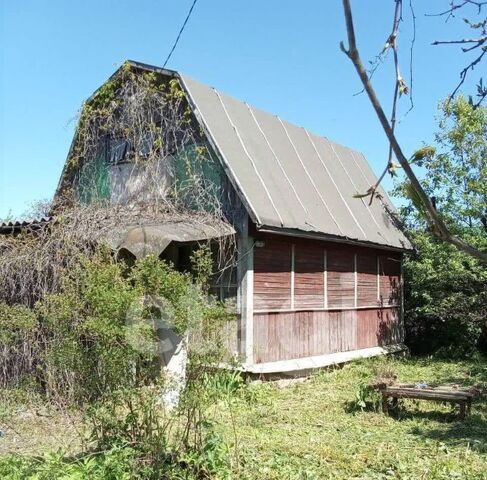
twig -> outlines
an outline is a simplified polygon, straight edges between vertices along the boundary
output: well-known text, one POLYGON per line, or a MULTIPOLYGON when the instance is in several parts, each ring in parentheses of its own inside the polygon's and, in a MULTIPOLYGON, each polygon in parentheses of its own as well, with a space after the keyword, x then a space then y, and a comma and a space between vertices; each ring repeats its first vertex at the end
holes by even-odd
POLYGON ((425 14, 425 16, 431 16, 429 17, 438 16, 443 16, 447 15, 447 21, 450 17, 454 16, 455 11, 462 8, 467 5, 473 5, 477 7, 479 14, 483 6, 487 5, 487 1, 463 0, 461 3, 455 4, 454 0, 450 0, 450 8, 444 11, 434 14, 425 14))
MULTIPOLYGON (((473 38, 468 38, 448 40, 437 40, 431 43, 434 45, 472 45, 467 47, 462 47, 461 50, 465 53, 481 48, 482 52, 465 67, 460 73, 460 79, 454 90, 449 96, 449 101, 452 100, 464 83, 467 77, 469 71, 473 70, 476 65, 482 60, 487 49, 484 45, 487 41, 487 17, 482 21, 474 23, 465 17, 464 22, 468 24, 471 28, 480 32, 480 36, 473 38)), ((483 1, 465 0, 459 3, 455 3, 454 0, 451 0, 449 9, 443 12, 428 16, 440 16, 448 14, 447 20, 452 16, 454 16, 454 12, 468 5, 473 5, 477 7, 477 13, 480 14, 483 6, 487 5, 487 1, 483 1)), ((482 80, 478 87, 478 95, 479 99, 476 105, 477 107, 482 102, 487 95, 487 91, 482 88, 482 80)))
POLYGON ((482 261, 487 263, 487 253, 482 252, 462 240, 451 233, 438 212, 434 207, 431 200, 422 187, 419 181, 413 171, 398 142, 364 68, 357 48, 351 8, 350 4, 350 0, 342 0, 345 17, 348 41, 348 47, 347 49, 342 41, 340 44, 341 49, 352 62, 365 89, 386 135, 391 145, 396 157, 424 206, 428 222, 431 227, 434 234, 439 238, 454 245, 459 249, 469 254, 482 261))

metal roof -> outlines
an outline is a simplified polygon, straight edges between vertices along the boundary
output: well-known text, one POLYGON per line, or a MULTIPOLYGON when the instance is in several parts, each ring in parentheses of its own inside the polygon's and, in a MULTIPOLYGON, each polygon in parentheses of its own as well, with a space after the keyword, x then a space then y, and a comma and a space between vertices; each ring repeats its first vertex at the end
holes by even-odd
MULTIPOLYGON (((378 191, 382 197, 380 201, 375 199, 369 206, 369 198, 354 198, 355 194, 364 192, 378 181, 363 154, 331 141, 233 98, 177 72, 134 61, 127 62, 138 69, 152 71, 179 79, 197 118, 220 157, 224 167, 258 229, 267 230, 296 235, 311 235, 333 240, 364 243, 391 248, 412 249, 412 245, 402 232, 395 217, 395 209, 383 188, 379 186, 378 191)), ((58 189, 64 176, 63 172, 58 189)))
POLYGON ((197 116, 211 138, 236 186, 240 192, 252 218, 260 229, 266 227, 326 235, 332 237, 403 249, 413 248, 391 215, 394 208, 385 191, 379 186, 382 201, 374 200, 369 206, 369 198, 354 198, 355 194, 364 192, 377 181, 363 154, 329 140, 221 93, 217 90, 183 75, 179 75, 197 116))
POLYGON ((48 216, 44 217, 36 218, 21 220, 14 220, 0 223, 0 233, 11 233, 20 230, 24 228, 38 228, 52 221, 53 217, 48 216))

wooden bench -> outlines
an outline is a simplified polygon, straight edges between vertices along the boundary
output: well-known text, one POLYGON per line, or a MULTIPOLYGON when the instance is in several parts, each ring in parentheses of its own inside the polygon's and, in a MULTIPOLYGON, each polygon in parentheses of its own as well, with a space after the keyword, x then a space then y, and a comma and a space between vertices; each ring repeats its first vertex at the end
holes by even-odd
POLYGON ((465 419, 466 413, 470 413, 471 409, 472 398, 474 394, 469 392, 443 388, 420 388, 412 386, 388 386, 381 389, 382 397, 382 409, 385 414, 389 413, 388 399, 393 398, 393 406, 396 407, 399 399, 408 399, 426 400, 448 402, 452 404, 459 404, 460 408, 460 419, 465 419))

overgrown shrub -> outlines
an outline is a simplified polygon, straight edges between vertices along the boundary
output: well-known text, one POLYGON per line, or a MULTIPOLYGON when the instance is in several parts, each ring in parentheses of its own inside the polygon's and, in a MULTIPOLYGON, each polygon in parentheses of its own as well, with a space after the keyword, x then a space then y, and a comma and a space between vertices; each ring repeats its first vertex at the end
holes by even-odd
MULTIPOLYGON (((487 269, 472 257, 460 252, 454 247, 439 241, 427 234, 419 233, 413 236, 419 253, 408 256, 404 264, 405 290, 405 316, 406 340, 412 352, 419 354, 435 354, 450 357, 470 356, 480 348, 487 352, 486 336, 487 320, 487 269)), ((477 240, 477 244, 486 248, 487 241, 477 240)))
MULTIPOLYGON (((172 266, 150 256, 138 261, 130 268, 114 259, 107 249, 99 248, 93 256, 80 258, 77 268, 63 273, 61 291, 44 297, 33 308, 17 305, 0 304, 1 332, 0 337, 2 382, 7 386, 17 386, 26 379, 50 399, 82 408, 90 436, 88 444, 97 451, 108 452, 103 458, 87 455, 75 461, 68 460, 63 455, 46 457, 41 463, 15 457, 0 464, 0 472, 13 468, 27 477, 48 478, 61 472, 100 478, 178 478, 212 478, 216 470, 221 474, 228 470, 227 448, 208 421, 206 411, 218 395, 218 379, 224 375, 215 368, 225 353, 221 326, 231 317, 225 307, 209 297, 203 287, 208 279, 202 274, 208 263, 209 248, 195 256, 193 262, 204 262, 202 267, 194 266, 198 274, 196 282, 189 274, 176 271, 172 266), (174 380, 161 368, 165 363, 161 356, 161 342, 168 330, 185 345, 187 352, 186 376, 177 409, 171 410, 164 405, 164 394, 175 387, 174 380), (119 464, 111 465, 111 459, 119 464)), ((238 383, 237 376, 231 381, 238 383)))
POLYGON ((48 295, 30 309, 23 306, 0 303, 0 320, 2 328, 0 335, 0 382, 4 385, 18 385, 24 376, 31 376, 48 395, 63 401, 82 403, 93 400, 108 392, 127 386, 137 387, 157 378, 160 367, 160 335, 170 330, 177 336, 191 335, 191 362, 210 362, 219 360, 224 344, 219 338, 220 326, 230 318, 228 312, 218 303, 208 299, 207 295, 189 274, 179 272, 156 257, 147 257, 139 261, 129 270, 124 263, 117 262, 108 251, 101 248, 91 257, 83 257, 73 270, 65 271, 62 277, 62 290, 58 293, 48 295))
POLYGON ((8 306, 0 301, 0 386, 4 387, 14 382, 21 384, 24 377, 35 375, 39 353, 38 348, 38 336, 39 328, 38 319, 35 313, 26 307, 21 305, 8 306))
MULTIPOLYGON (((487 267, 449 244, 434 237, 423 213, 422 205, 407 179, 396 184, 395 195, 403 199, 402 216, 417 248, 417 254, 408 255, 404 264, 405 286, 405 307, 406 339, 413 353, 459 356, 471 355, 479 348, 487 348, 484 338, 487 319, 487 267)), ((452 99, 447 99, 439 103, 438 126, 434 146, 425 146, 413 155, 412 162, 422 175, 421 183, 441 216, 452 232, 481 251, 487 251, 487 108, 481 105, 476 107, 461 94, 452 99)))

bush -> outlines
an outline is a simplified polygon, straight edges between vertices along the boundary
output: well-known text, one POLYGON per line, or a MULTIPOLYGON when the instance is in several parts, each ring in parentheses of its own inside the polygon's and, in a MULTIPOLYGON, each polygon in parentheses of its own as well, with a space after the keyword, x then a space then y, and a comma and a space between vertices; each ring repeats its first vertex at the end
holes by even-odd
MULTIPOLYGON (((418 354, 433 354, 450 357, 472 356, 479 348, 485 349, 485 339, 487 320, 487 270, 475 259, 459 251, 451 245, 442 242, 425 233, 416 233, 413 238, 418 250, 418 254, 408 256, 404 264, 405 290, 405 315, 406 341, 412 352, 418 354)), ((485 248, 485 242, 480 236, 470 240, 485 248)))
MULTIPOLYGON (((82 408, 90 436, 90 446, 102 455, 84 454, 77 459, 69 459, 61 452, 39 460, 14 456, 0 461, 0 475, 4 478, 171 478, 212 478, 217 471, 224 476, 228 470, 227 449, 207 419, 206 410, 224 390, 239 388, 240 376, 221 373, 215 368, 225 353, 221 327, 230 317, 224 306, 206 295, 203 268, 199 269, 197 281, 155 257, 145 257, 129 269, 101 247, 93 256, 80 259, 78 267, 63 274, 61 291, 44 297, 33 308, 17 305, 0 304, 1 331, 0 335, 1 361, 0 374, 5 385, 15 386, 26 378, 51 399, 82 408), (185 343, 187 354, 186 377, 176 410, 166 409, 163 402, 165 392, 174 388, 175 381, 161 368, 165 363, 162 358, 168 329, 175 341, 185 343)), ((193 260, 207 262, 206 255, 200 254, 193 260)))
POLYGON ((147 257, 139 261, 129 270, 124 263, 116 262, 108 252, 101 248, 91 257, 82 258, 76 268, 63 274, 61 292, 45 296, 34 308, 0 303, 0 385, 18 386, 26 376, 50 396, 64 402, 81 404, 93 401, 107 393, 124 387, 137 387, 158 380, 164 344, 164 335, 171 331, 170 341, 177 342, 190 333, 191 362, 199 364, 217 362, 223 354, 223 343, 219 336, 221 324, 231 318, 224 307, 208 298, 202 288, 187 274, 179 272, 156 257, 147 257))
POLYGON ((0 301, 0 386, 4 387, 14 382, 20 384, 24 379, 35 375, 36 361, 38 359, 37 338, 39 328, 38 319, 33 311, 21 305, 15 305, 10 307, 0 301))

